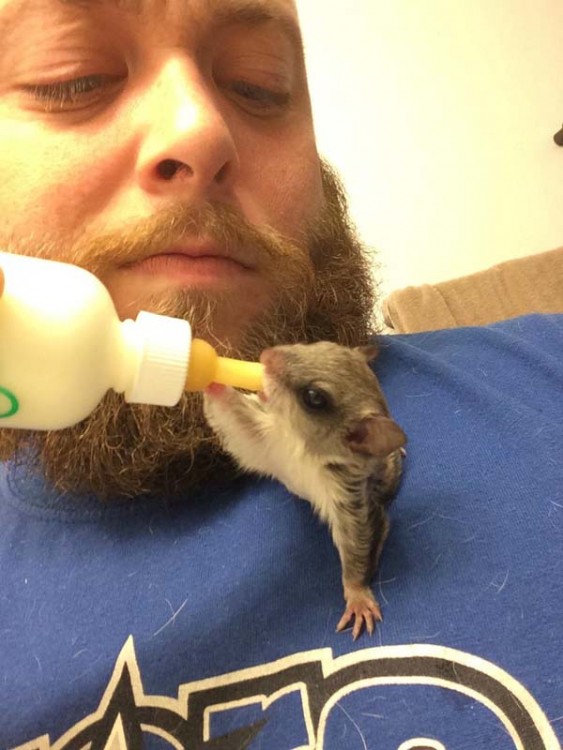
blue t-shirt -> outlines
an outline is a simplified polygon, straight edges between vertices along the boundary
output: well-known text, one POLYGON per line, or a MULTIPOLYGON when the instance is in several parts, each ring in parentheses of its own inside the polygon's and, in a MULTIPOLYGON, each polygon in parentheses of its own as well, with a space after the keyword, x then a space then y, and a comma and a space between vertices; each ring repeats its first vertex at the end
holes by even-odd
POLYGON ((441 750, 557 749, 563 734, 563 316, 530 316, 490 326, 381 338, 381 353, 375 365, 394 416, 409 436, 403 483, 391 511, 392 527, 373 586, 385 617, 372 638, 334 632, 343 608, 339 561, 328 532, 306 503, 293 497, 279 483, 253 478, 227 492, 207 491, 172 509, 151 501, 105 507, 94 499, 60 495, 18 469, 5 467, 0 481, 0 747, 36 750, 208 748, 212 749, 441 750))

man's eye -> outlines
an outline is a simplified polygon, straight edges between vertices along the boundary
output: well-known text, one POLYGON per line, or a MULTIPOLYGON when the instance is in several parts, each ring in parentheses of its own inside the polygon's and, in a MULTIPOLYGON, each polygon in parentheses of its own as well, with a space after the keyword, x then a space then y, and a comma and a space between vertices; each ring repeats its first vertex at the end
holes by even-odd
POLYGON ((119 76, 102 75, 96 74, 49 84, 37 84, 25 86, 24 90, 31 94, 46 110, 51 111, 59 109, 71 109, 96 100, 102 92, 118 83, 123 79, 119 76))
POLYGON ((275 91, 261 86, 243 81, 235 81, 230 86, 231 90, 238 97, 244 101, 246 105, 256 110, 264 113, 283 110, 288 106, 290 99, 290 94, 286 92, 275 91))
POLYGON ((304 408, 308 411, 314 413, 328 412, 332 410, 333 406, 331 398, 323 389, 312 386, 307 386, 300 389, 298 393, 299 399, 304 408))

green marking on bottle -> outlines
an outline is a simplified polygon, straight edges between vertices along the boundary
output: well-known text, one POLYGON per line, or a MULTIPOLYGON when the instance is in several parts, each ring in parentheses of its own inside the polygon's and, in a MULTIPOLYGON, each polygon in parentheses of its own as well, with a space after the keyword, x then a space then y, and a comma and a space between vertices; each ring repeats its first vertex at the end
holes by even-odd
POLYGON ((14 394, 10 391, 4 387, 0 386, 0 394, 6 397, 9 403, 8 410, 3 413, 0 413, 0 418, 7 418, 16 414, 19 409, 19 404, 18 400, 14 394))

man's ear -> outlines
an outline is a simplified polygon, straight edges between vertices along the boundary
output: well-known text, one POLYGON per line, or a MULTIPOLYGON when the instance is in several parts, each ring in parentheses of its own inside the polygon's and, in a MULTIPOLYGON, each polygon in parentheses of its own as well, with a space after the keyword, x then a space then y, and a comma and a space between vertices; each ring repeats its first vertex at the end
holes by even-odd
POLYGON ((356 452, 372 455, 376 457, 385 457, 406 444, 407 440, 405 433, 392 419, 384 416, 371 416, 363 419, 352 428, 347 437, 348 443, 351 449, 356 452))
POLYGON ((377 345, 374 344, 372 345, 356 347, 356 350, 360 352, 365 358, 367 362, 371 362, 375 360, 379 353, 379 349, 377 345))

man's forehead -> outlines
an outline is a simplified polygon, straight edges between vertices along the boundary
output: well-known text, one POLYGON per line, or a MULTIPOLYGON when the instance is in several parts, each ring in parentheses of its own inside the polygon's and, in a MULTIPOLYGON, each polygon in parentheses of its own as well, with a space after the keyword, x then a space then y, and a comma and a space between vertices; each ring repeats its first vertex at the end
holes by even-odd
MULTIPOLYGON (((270 10, 273 13, 284 9, 296 12, 296 7, 295 0, 180 0, 180 4, 185 5, 189 10, 190 5, 196 5, 214 11, 231 8, 236 9, 260 9, 266 11, 270 10)), ((151 0, 58 0, 58 2, 65 4, 71 4, 86 7, 93 5, 99 5, 109 1, 115 5, 125 10, 129 9, 137 11, 141 11, 147 6, 151 4, 151 0)), ((158 0, 158 4, 169 5, 174 4, 173 0, 158 0)))
POLYGON ((46 13, 48 17, 52 17, 53 9, 69 8, 87 13, 91 10, 99 9, 103 10, 104 6, 116 8, 124 12, 139 15, 155 10, 162 12, 172 11, 176 19, 181 18, 184 13, 187 23, 191 12, 198 20, 204 15, 208 16, 215 26, 220 27, 239 23, 250 26, 256 26, 274 20, 290 41, 299 56, 303 57, 303 43, 295 0, 0 0, 0 39, 31 16, 37 17, 38 12, 46 13))
POLYGON ((295 0, 155 0, 128 0, 43 0, 39 3, 35 0, 0 0, 0 23, 16 19, 23 12, 33 13, 51 7, 70 7, 86 11, 90 9, 101 8, 105 5, 112 6, 124 11, 140 14, 156 5, 160 10, 175 6, 175 10, 182 10, 182 5, 187 13, 192 9, 198 13, 205 12, 222 20, 239 20, 250 23, 257 23, 268 20, 278 20, 288 26, 293 25, 298 29, 298 18, 295 0))
MULTIPOLYGON (((297 18, 296 0, 179 0, 180 4, 185 5, 188 10, 191 4, 212 12, 224 11, 252 11, 268 13, 274 15, 285 11, 297 18)), ((125 11, 141 12, 153 3, 153 0, 44 0, 42 5, 47 6, 52 5, 73 6, 86 9, 93 7, 99 7, 105 4, 113 5, 125 11)), ((37 7, 37 0, 0 0, 0 13, 11 12, 17 10, 32 10, 37 7)), ((158 0, 158 5, 175 5, 174 0, 158 0)))

